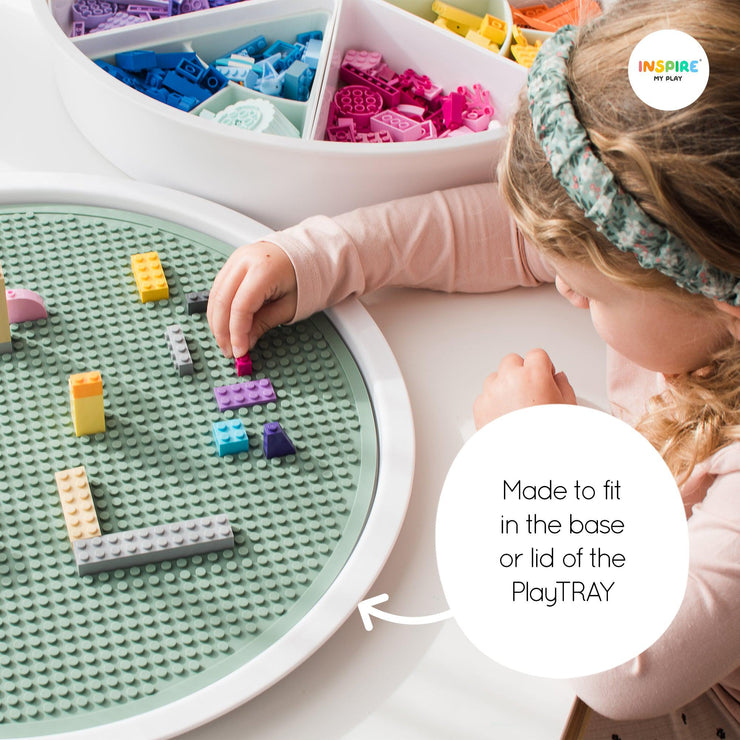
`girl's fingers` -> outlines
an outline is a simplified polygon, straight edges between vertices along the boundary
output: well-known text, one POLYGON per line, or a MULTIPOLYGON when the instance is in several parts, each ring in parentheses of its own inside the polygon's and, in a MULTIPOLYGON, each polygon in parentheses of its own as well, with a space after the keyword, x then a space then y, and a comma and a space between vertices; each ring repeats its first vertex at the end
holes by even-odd
POLYGON ((250 334, 252 330, 255 314, 269 301, 275 297, 275 287, 272 280, 265 270, 258 266, 249 269, 238 287, 231 303, 228 330, 230 344, 234 356, 239 357, 250 349, 250 334))
POLYGON ((557 373, 553 376, 556 385, 563 397, 564 403, 576 405, 577 403, 575 392, 569 382, 565 373, 561 371, 557 373))
POLYGON ((552 362, 546 351, 540 348, 539 348, 528 351, 522 363, 526 367, 530 367, 537 370, 540 370, 549 375, 553 375, 555 370, 552 362))
POLYGON ((230 340, 229 322, 232 304, 235 296, 248 270, 247 264, 234 266, 227 262, 218 274, 211 289, 207 311, 207 317, 209 325, 218 345, 226 357, 232 357, 232 351, 230 340))
MULTIPOLYGON (((259 338, 268 330, 280 324, 289 322, 293 317, 295 313, 295 298, 290 296, 286 296, 274 302, 267 303, 254 314, 251 327, 248 338, 248 348, 251 349, 256 343, 259 338)), ((234 341, 234 348, 238 345, 234 341)))

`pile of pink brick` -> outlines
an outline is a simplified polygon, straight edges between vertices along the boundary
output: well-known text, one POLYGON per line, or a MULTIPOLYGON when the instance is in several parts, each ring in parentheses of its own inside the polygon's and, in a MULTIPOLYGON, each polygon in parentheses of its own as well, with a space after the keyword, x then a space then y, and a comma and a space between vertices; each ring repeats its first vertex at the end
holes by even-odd
POLYGON ((349 50, 345 54, 340 71, 340 81, 346 84, 337 91, 331 104, 325 138, 330 141, 380 143, 445 138, 482 131, 501 124, 493 120, 494 112, 489 92, 476 83, 470 88, 463 86, 447 94, 427 76, 421 75, 410 68, 399 74, 384 63, 380 52, 355 50, 349 50))

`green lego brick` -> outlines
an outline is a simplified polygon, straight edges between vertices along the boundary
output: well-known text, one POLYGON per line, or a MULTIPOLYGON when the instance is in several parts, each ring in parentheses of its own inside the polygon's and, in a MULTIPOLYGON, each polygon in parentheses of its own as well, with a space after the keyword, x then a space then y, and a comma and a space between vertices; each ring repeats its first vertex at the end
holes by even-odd
POLYGON ((220 413, 214 401, 213 386, 238 383, 233 363, 220 356, 203 314, 188 314, 184 295, 210 284, 231 249, 217 240, 169 222, 132 213, 88 207, 30 204, 0 207, 0 261, 9 284, 32 285, 45 299, 49 318, 13 328, 13 354, 0 354, 0 477, 13 492, 0 498, 0 588, 4 599, 0 615, 0 738, 37 736, 96 727, 158 708, 215 682, 265 650, 305 616, 339 574, 357 542, 372 503, 377 467, 377 439, 372 408, 362 376, 343 341, 324 314, 268 333, 252 353, 254 379, 269 377, 277 393, 276 402, 220 413), (56 490, 54 472, 83 465, 90 479, 102 535, 224 513, 234 530, 234 549, 79 577, 56 490), (298 454, 268 461, 259 445, 235 457, 214 455, 212 422, 241 418, 249 436, 257 440, 265 423, 278 420, 289 430, 298 454), (76 437, 69 411, 68 376, 93 367, 105 377, 105 435, 76 437), (131 253, 158 251, 170 290, 170 300, 141 303, 130 265, 131 253), (193 359, 194 374, 180 377, 174 370, 164 337, 167 325, 182 325, 193 359))

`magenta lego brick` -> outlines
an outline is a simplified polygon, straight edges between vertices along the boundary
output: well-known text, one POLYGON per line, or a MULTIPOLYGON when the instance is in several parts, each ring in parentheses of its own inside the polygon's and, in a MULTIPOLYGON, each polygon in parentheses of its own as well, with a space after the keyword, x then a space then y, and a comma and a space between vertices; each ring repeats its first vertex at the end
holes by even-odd
POLYGON ((361 84, 343 87, 336 92, 333 100, 337 116, 349 118, 354 121, 358 129, 365 130, 369 129, 371 116, 381 112, 383 108, 383 99, 381 93, 361 84))
POLYGON ((462 115, 465 105, 465 97, 459 93, 455 92, 451 92, 442 99, 442 110, 445 125, 449 128, 462 125, 462 115))
POLYGON ((235 367, 237 375, 240 377, 252 374, 253 370, 252 360, 248 352, 246 354, 235 359, 235 367))
POLYGON ((340 79, 349 85, 363 85, 380 94, 383 100, 388 107, 393 107, 399 104, 400 100, 400 90, 396 87, 385 82, 381 79, 368 72, 357 68, 350 64, 343 64, 340 69, 340 79))
POLYGON ((277 400, 271 381, 266 378, 257 380, 222 386, 216 386, 213 391, 220 411, 231 410, 269 402, 277 400))
POLYGON ((327 127, 327 137, 329 141, 342 142, 356 142, 354 126, 344 125, 338 125, 336 126, 331 126, 327 127))

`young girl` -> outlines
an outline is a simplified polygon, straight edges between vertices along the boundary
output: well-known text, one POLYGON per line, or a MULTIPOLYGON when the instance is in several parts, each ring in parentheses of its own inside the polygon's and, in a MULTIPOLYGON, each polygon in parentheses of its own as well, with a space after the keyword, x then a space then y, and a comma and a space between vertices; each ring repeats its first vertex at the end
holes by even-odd
MULTIPOLYGON (((583 30, 562 29, 540 52, 530 74, 527 95, 513 121, 507 150, 498 168, 499 185, 484 184, 395 201, 333 218, 315 217, 259 243, 237 249, 216 278, 207 314, 217 342, 227 356, 244 354, 270 326, 304 317, 349 295, 360 295, 384 285, 409 285, 443 290, 488 291, 555 281, 558 291, 573 305, 590 311, 595 328, 610 348, 609 390, 615 413, 632 422, 660 451, 679 483, 689 519, 690 573, 684 602, 673 624, 651 648, 621 667, 575 681, 577 694, 593 709, 585 737, 624 740, 632 738, 740 738, 740 343, 740 65, 740 6, 732 0, 623 0, 583 30), (665 28, 682 30, 698 39, 709 57, 710 73, 707 89, 695 103, 679 111, 659 111, 641 103, 630 87, 626 67, 632 49, 648 33, 665 28)), ((511 410, 541 403, 576 403, 573 389, 542 349, 524 356, 508 355, 485 381, 473 413, 478 427, 511 410)))

